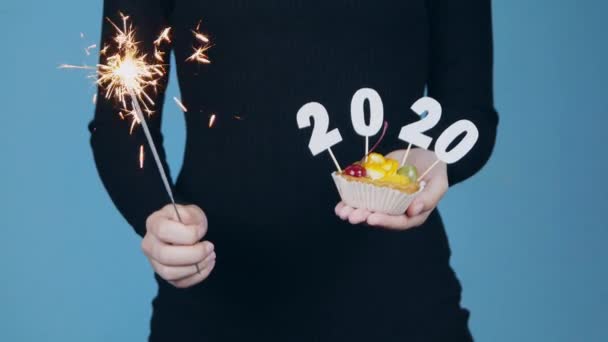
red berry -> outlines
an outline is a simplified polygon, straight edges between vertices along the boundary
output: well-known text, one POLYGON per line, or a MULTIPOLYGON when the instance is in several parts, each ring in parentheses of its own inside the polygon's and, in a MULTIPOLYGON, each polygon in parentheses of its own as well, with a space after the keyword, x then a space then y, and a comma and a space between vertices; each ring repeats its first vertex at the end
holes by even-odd
POLYGON ((358 164, 354 164, 349 166, 343 171, 348 175, 354 177, 365 177, 366 175, 366 170, 362 165, 358 164))

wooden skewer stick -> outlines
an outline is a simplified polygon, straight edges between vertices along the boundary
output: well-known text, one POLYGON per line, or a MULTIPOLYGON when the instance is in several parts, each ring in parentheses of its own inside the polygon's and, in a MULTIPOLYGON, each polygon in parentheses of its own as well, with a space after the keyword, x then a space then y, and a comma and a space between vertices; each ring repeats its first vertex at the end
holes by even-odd
POLYGON ((335 165, 337 170, 338 170, 341 174, 342 170, 331 148, 328 148, 328 151, 335 165))
POLYGON ((408 156, 411 149, 412 144, 410 143, 409 143, 406 151, 403 157, 400 165, 401 167, 404 166, 408 156))
POLYGON ((438 158, 423 174, 419 177, 417 181, 419 182, 435 167, 440 161, 438 158))

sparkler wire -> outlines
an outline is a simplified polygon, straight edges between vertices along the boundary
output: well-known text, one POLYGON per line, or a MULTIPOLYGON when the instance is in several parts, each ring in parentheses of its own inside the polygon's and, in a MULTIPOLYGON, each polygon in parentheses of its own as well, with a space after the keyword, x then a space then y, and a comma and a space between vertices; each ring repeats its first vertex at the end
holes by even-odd
POLYGON ((133 107, 142 127, 149 146, 151 150, 158 169, 163 183, 166 191, 169 196, 179 222, 183 223, 177 207, 169 181, 162 163, 157 150, 141 108, 139 104, 138 99, 134 90, 130 87, 126 87, 128 92, 130 96, 133 107))

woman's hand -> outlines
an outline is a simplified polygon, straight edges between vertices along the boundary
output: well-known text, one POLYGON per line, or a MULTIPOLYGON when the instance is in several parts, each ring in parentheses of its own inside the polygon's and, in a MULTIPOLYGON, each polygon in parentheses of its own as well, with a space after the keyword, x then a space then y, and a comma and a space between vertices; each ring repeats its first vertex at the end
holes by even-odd
MULTIPOLYGON (((371 226, 375 226, 395 230, 404 230, 416 227, 422 225, 426 220, 430 214, 436 207, 448 189, 447 166, 443 163, 439 163, 423 178, 426 183, 424 190, 419 193, 403 215, 389 215, 371 212, 364 209, 356 209, 348 206, 341 201, 335 208, 335 213, 343 220, 347 220, 352 224, 357 224, 366 223, 371 226)), ((407 164, 412 164, 416 166, 419 172, 423 172, 436 161, 435 153, 431 151, 420 149, 412 149, 408 157, 407 164)), ((401 161, 403 155, 406 150, 400 150, 391 153, 386 156, 401 161)))
POLYGON ((178 204, 178 208, 183 224, 177 220, 173 206, 169 205, 151 214, 146 221, 147 232, 142 242, 142 249, 157 274, 177 288, 186 288, 199 283, 206 279, 215 266, 216 255, 214 251, 214 245, 207 241, 201 242, 207 231, 207 218, 203 211, 195 205, 182 206, 178 204))

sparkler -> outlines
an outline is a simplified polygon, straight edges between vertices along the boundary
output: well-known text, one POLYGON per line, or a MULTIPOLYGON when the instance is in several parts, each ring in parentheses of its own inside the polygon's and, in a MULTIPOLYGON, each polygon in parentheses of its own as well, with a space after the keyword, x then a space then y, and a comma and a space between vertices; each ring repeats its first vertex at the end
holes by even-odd
MULTIPOLYGON (((84 65, 80 66, 64 64, 59 68, 96 70, 92 77, 96 77, 96 82, 104 92, 105 99, 113 99, 122 105, 123 109, 119 114, 121 118, 125 117, 124 111, 127 116, 132 116, 131 133, 136 124, 141 124, 148 144, 157 166, 164 186, 174 208, 178 220, 182 222, 173 194, 170 184, 146 121, 144 113, 150 115, 154 112, 148 107, 155 104, 149 93, 150 89, 156 91, 158 80, 165 75, 165 66, 161 64, 151 64, 147 62, 147 55, 141 52, 138 47, 139 42, 135 41, 135 29, 129 22, 129 17, 121 13, 122 27, 120 27, 108 18, 108 22, 114 27, 116 34, 112 40, 113 44, 104 45, 99 54, 104 55, 111 53, 106 59, 105 64, 100 63, 95 67, 84 65)), ((164 42, 170 42, 169 36, 170 28, 166 28, 160 34, 158 39, 154 41, 156 59, 162 59, 162 55, 158 48, 164 42)), ((143 144, 139 152, 140 167, 143 167, 144 155, 143 144)))
MULTIPOLYGON (((165 52, 160 48, 164 43, 171 43, 170 33, 171 27, 164 28, 153 43, 154 49, 153 59, 156 63, 149 63, 147 55, 138 49, 139 42, 135 40, 135 28, 129 22, 129 16, 120 13, 122 24, 121 28, 111 20, 106 18, 116 32, 111 41, 103 45, 99 52, 100 56, 106 57, 104 62, 95 66, 62 64, 58 68, 65 69, 81 69, 94 71, 91 77, 96 78, 96 83, 103 91, 104 97, 109 100, 114 100, 123 106, 118 113, 121 119, 132 117, 130 134, 139 123, 141 125, 149 147, 153 156, 164 186, 173 206, 178 220, 182 221, 178 211, 172 190, 167 176, 146 121, 146 115, 151 116, 154 111, 149 107, 156 105, 149 91, 156 91, 159 80, 166 75, 165 60, 165 52)), ((211 47, 207 36, 200 33, 200 21, 196 28, 192 31, 199 46, 194 48, 194 54, 186 60, 204 64, 211 63, 206 53, 211 47)), ((142 169, 144 165, 144 146, 140 144, 139 153, 139 165, 142 169)), ((85 48, 85 53, 90 56, 90 51, 98 46, 94 44, 85 48)), ((185 113, 187 109, 178 99, 173 98, 185 113)), ((216 116, 212 115, 208 126, 212 127, 216 116)), ((94 104, 98 97, 94 96, 93 100, 94 104)), ((85 38, 82 32, 80 38, 85 38)))
MULTIPOLYGON (((107 99, 113 98, 123 104, 123 107, 128 108, 125 96, 129 96, 131 103, 131 114, 134 118, 134 122, 141 124, 148 144, 153 156, 164 186, 174 208, 177 218, 181 223, 182 220, 178 210, 170 184, 145 118, 141 105, 143 105, 147 112, 152 113, 147 105, 155 105, 147 91, 149 87, 155 89, 159 79, 165 75, 165 67, 161 64, 147 64, 145 54, 140 53, 135 40, 135 30, 128 22, 129 16, 121 15, 123 24, 121 29, 109 19, 108 20, 118 32, 113 41, 118 45, 118 51, 113 55, 107 58, 106 64, 100 64, 97 68, 97 84, 105 90, 105 95, 107 99)), ((168 37, 170 29, 164 29, 155 43, 155 49, 164 41, 170 41, 168 37)), ((143 148, 140 148, 140 166, 143 166, 143 148)))

